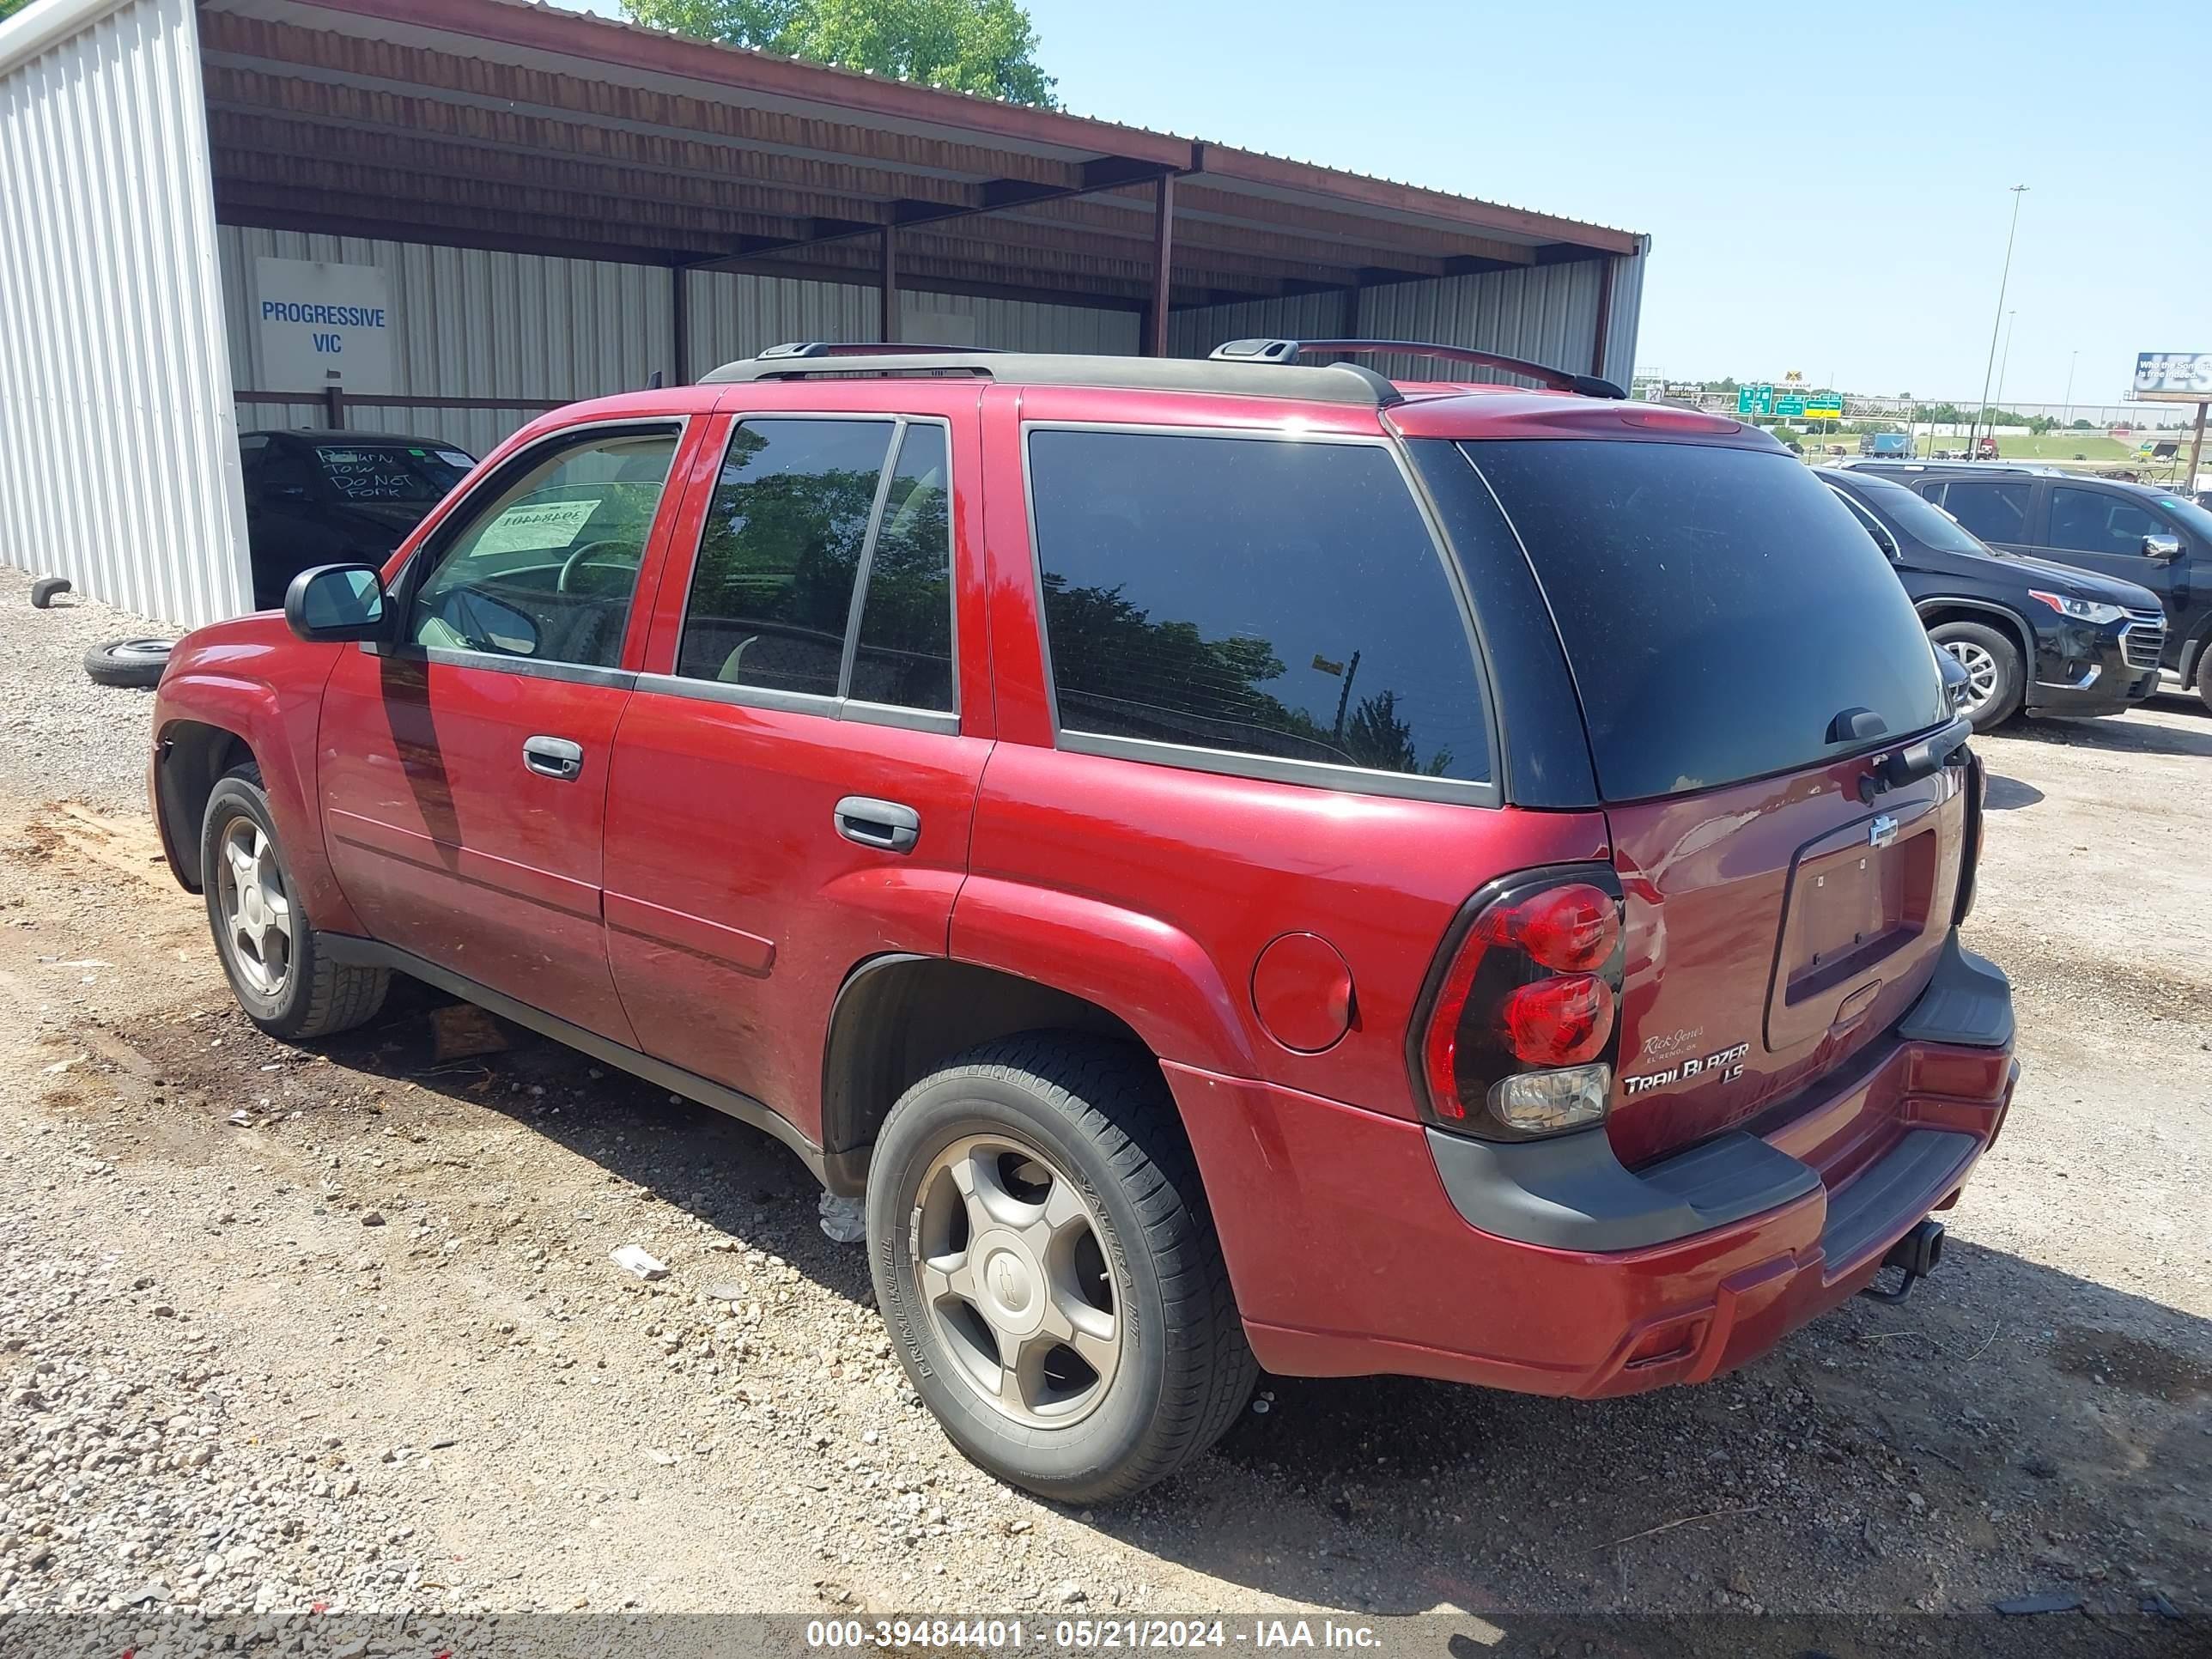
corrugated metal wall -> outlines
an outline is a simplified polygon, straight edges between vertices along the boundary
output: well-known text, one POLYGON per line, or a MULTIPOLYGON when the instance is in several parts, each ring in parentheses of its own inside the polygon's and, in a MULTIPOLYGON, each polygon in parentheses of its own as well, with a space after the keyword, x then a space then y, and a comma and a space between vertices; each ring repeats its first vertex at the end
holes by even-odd
POLYGON ((46 0, 0 25, 0 560, 27 569, 67 574, 84 593, 151 617, 195 625, 246 609, 248 592, 236 436, 224 350, 199 53, 191 0, 46 0))
MULTIPOLYGON (((269 385, 262 366, 256 259, 265 257, 377 266, 387 273, 392 299, 395 395, 572 400, 645 386, 653 370, 672 370, 670 273, 658 268, 225 225, 218 228, 223 277, 224 317, 235 386, 267 392, 314 389, 269 385)), ((356 409, 347 424, 434 436, 481 455, 535 416, 530 411, 405 407, 356 409)), ((240 404, 240 429, 321 425, 326 417, 320 403, 283 404, 240 404)))
MULTIPOLYGON (((794 340, 862 341, 879 337, 879 291, 871 287, 726 272, 689 272, 691 378, 774 344, 794 340)), ((901 337, 933 340, 955 331, 967 337, 942 342, 1022 350, 1134 355, 1139 348, 1139 319, 1135 312, 938 294, 918 289, 901 291, 901 337), (957 331, 934 325, 936 319, 959 319, 957 331)))
MULTIPOLYGON (((255 263, 260 256, 374 265, 389 273, 395 335, 395 396, 578 399, 644 386, 653 370, 672 370, 672 274, 658 268, 225 225, 219 228, 226 327, 236 386, 268 392, 313 389, 269 386, 261 362, 255 263)), ((727 272, 689 272, 690 379, 781 341, 874 339, 880 305, 873 287, 727 272)), ((902 333, 949 318, 977 344, 1042 351, 1133 353, 1139 347, 1139 319, 1133 312, 950 295, 915 290, 902 292, 902 333)), ((359 407, 348 422, 437 437, 481 455, 532 417, 531 411, 359 407)), ((322 424, 320 403, 239 404, 240 429, 322 424)))
MULTIPOLYGON (((1420 340, 1489 349, 1583 373, 1590 368, 1603 274, 1600 262, 1583 261, 1378 286, 1352 295, 1328 293, 1181 311, 1171 318, 1170 349, 1177 356, 1202 356, 1224 340, 1256 337, 1306 338, 1334 337, 1420 340)), ((1642 257, 1616 257, 1606 356, 1608 378, 1625 386, 1632 370, 1642 279, 1642 257)), ((1436 378, 1440 371, 1433 360, 1392 356, 1364 360, 1386 375, 1407 379, 1436 378)), ((1454 378, 1498 379, 1483 371, 1470 371, 1454 378)))

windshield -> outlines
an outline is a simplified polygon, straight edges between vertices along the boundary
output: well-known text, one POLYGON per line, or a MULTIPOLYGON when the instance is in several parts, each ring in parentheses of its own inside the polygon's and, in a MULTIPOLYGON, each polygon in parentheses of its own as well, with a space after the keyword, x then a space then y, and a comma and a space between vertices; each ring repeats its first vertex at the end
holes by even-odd
POLYGON ((324 477, 341 497, 354 501, 428 504, 441 501, 475 464, 467 453, 445 447, 362 444, 315 446, 313 451, 324 477))
POLYGON ((1945 512, 1904 486, 1880 477, 1853 475, 1847 488, 1858 495, 1863 504, 1906 536, 1937 550, 1989 556, 1993 551, 1945 512))
POLYGON ((1945 714, 1935 659, 1905 592, 1861 524, 1810 471, 1784 454, 1717 446, 1586 439, 1467 441, 1460 446, 1495 492, 1546 593, 1578 690, 1602 795, 1617 802, 1684 793, 1820 764, 1869 746, 1849 734, 1856 715, 1891 740, 1940 724, 1945 714))
POLYGON ((2212 543, 2212 512, 2196 503, 2170 495, 2160 495, 2159 504, 2171 516, 2197 536, 2208 543, 2212 543))

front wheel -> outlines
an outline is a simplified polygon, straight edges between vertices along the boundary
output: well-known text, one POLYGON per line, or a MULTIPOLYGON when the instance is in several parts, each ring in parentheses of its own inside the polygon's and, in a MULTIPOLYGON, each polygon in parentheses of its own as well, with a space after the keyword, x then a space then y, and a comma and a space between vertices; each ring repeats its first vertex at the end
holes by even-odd
POLYGON ((2212 712, 2212 641, 2208 641, 2200 646, 2195 669, 2195 681, 2197 695, 2209 712, 2212 712))
POLYGON ((388 989, 389 970, 335 963, 319 949, 312 927, 297 897, 257 765, 234 768, 216 781, 203 817, 201 873, 210 929, 237 1001, 257 1026, 271 1036, 295 1041, 331 1035, 362 1024, 380 1011, 388 989))
POLYGON ((1946 623, 1929 631, 1930 640, 1960 663, 1968 678, 1968 698, 1960 709, 1977 732, 1988 732, 2004 724, 2020 711, 2025 695, 2025 677, 2019 647, 1997 629, 1973 623, 1946 623))
POLYGON ((1000 1479, 1057 1501, 1084 1504, 1123 1498, 1166 1477, 1212 1446, 1248 1400, 1256 1374, 1191 1155, 1155 1060, 1121 1044, 1070 1036, 1031 1036, 986 1044, 915 1085, 894 1107, 872 1158, 866 1204, 876 1296, 907 1376, 964 1455, 1000 1479))

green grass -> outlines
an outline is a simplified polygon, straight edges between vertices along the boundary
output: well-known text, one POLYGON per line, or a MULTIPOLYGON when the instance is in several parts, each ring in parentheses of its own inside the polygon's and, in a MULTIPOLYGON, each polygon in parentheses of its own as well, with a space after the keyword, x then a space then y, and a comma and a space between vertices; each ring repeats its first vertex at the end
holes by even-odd
MULTIPOLYGON (((2146 480, 2161 481, 2170 471, 2177 478, 2187 462, 2187 436, 2183 434, 2180 456, 2174 463, 2134 461, 2137 439, 2118 440, 2100 432, 2057 431, 2041 435, 1997 435, 2000 459, 2081 468, 2086 470, 2124 466, 2139 472, 2146 480)), ((1828 444, 1842 444, 1847 457, 1857 455, 1859 439, 1855 434, 1830 436, 1799 435, 1808 454, 1828 444)), ((1968 440, 1960 435, 1936 437, 1934 447, 1964 452, 1968 440)), ((1915 459, 1925 459, 1929 453, 1929 440, 1923 435, 1917 442, 1915 459)), ((2206 455, 2212 459, 2212 434, 2208 434, 2206 455)))

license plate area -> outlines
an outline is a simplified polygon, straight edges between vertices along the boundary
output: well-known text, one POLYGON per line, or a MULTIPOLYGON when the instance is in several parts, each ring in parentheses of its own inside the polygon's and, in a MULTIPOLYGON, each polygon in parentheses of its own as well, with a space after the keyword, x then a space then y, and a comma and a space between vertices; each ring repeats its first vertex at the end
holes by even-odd
POLYGON ((1877 845, 1873 819, 1846 827, 1807 846, 1794 862, 1767 1021, 1767 1047, 1778 1050, 1817 1036, 1867 1007, 1892 958, 1916 945, 1928 933, 1941 862, 1941 841, 1933 803, 1920 803, 1915 811, 1890 813, 1895 829, 1877 845))

